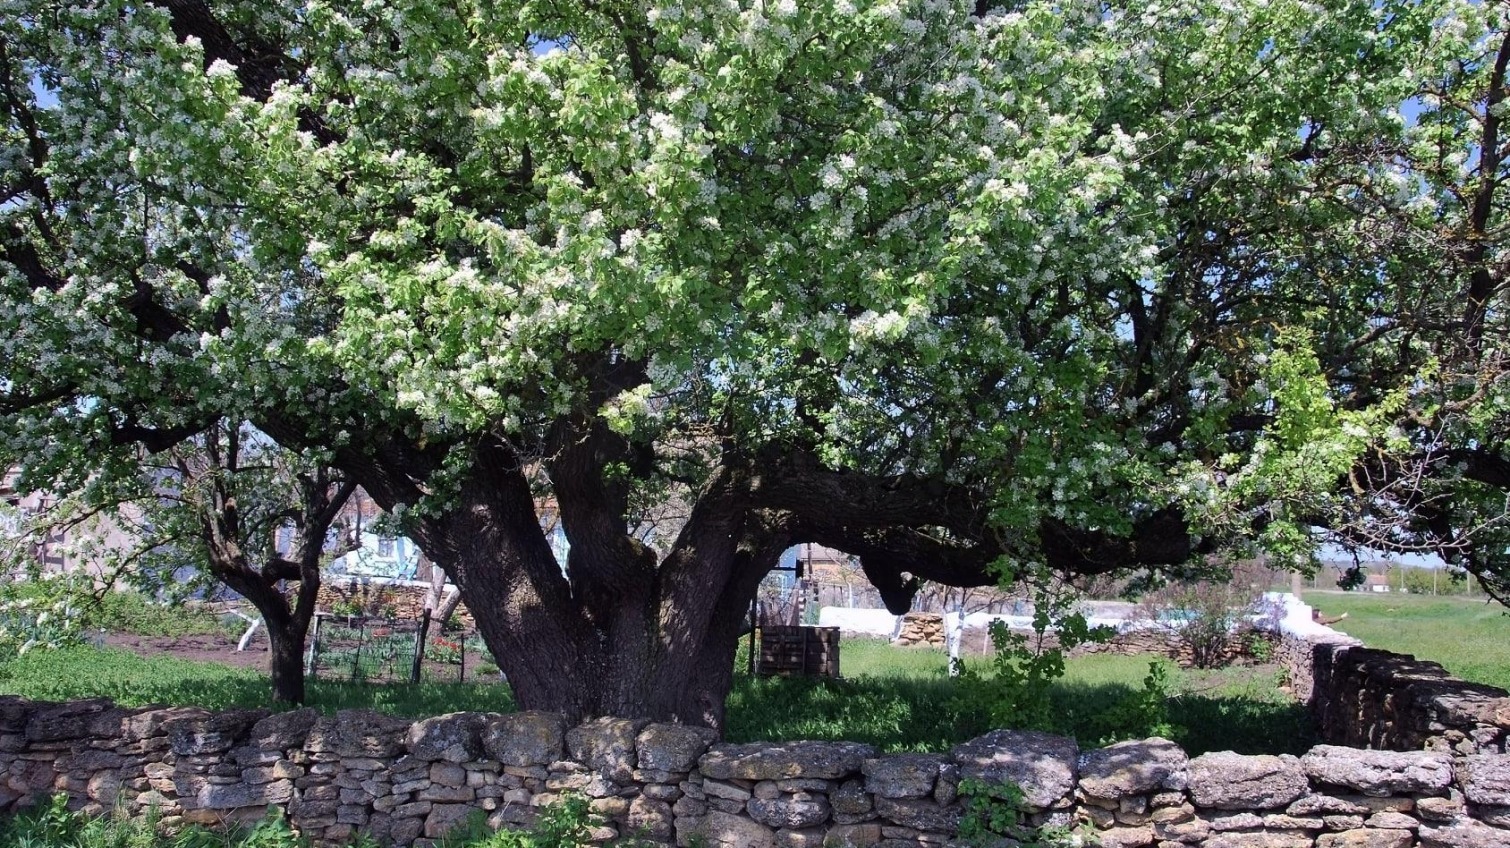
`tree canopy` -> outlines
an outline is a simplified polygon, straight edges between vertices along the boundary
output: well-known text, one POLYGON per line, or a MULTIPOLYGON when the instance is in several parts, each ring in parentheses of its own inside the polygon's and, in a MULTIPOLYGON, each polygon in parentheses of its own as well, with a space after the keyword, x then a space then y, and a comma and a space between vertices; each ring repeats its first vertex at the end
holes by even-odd
POLYGON ((783 548, 808 540, 854 553, 891 606, 905 608, 919 577, 963 586, 993 582, 1002 561, 1091 574, 1129 567, 1184 568, 1224 546, 1254 539, 1281 556, 1302 557, 1318 525, 1351 542, 1447 548, 1480 569, 1510 481, 1502 469, 1501 117, 1507 47, 1500 7, 1457 0, 1058 2, 571 3, 60 3, 16 0, 1 25, 0 443, 36 486, 71 488, 132 471, 142 459, 222 422, 250 422, 283 446, 339 468, 386 506, 456 582, 524 705, 719 722, 739 615, 783 548), (540 533, 539 504, 558 510, 572 553, 558 565, 540 533))

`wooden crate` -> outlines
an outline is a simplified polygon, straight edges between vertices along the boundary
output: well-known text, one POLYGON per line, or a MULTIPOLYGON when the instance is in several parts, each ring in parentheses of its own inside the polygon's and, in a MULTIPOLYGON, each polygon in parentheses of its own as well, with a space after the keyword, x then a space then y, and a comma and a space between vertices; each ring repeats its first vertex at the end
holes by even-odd
POLYGON ((788 626, 766 626, 759 629, 759 660, 756 672, 762 676, 808 676, 838 678, 839 672, 840 630, 835 627, 788 626))

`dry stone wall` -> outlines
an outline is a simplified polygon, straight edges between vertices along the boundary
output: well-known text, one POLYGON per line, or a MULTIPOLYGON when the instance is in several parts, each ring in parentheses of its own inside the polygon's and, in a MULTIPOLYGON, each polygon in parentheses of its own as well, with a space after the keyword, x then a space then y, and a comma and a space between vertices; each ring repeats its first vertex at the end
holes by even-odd
MULTIPOLYGON (((421 618, 429 588, 428 584, 412 581, 375 580, 370 578, 346 577, 328 579, 321 584, 317 596, 317 608, 327 612, 341 610, 358 612, 365 616, 404 621, 417 621, 421 618)), ((466 630, 475 629, 475 621, 463 602, 457 606, 454 616, 466 630)), ((447 591, 454 592, 454 587, 449 587, 447 591)))
MULTIPOLYGON (((1186 667, 1193 665, 1194 656, 1190 647, 1172 630, 1151 626, 1142 626, 1122 629, 1106 640, 1082 643, 1068 650, 1065 655, 1072 657, 1094 654, 1106 654, 1126 656, 1164 656, 1186 667)), ((903 617, 899 631, 892 643, 901 646, 945 647, 947 643, 947 629, 944 616, 934 613, 908 613, 903 617)), ((962 629, 962 647, 966 653, 988 653, 992 650, 988 627, 969 626, 962 629)), ((1232 640, 1225 653, 1228 662, 1247 658, 1251 644, 1245 637, 1232 640)), ((1042 643, 1047 649, 1059 646, 1056 635, 1052 631, 1043 635, 1042 643)), ((1027 636, 1036 642, 1040 637, 1031 630, 1013 627, 1012 632, 1027 636)))
POLYGON ((632 834, 655 843, 758 848, 931 846, 954 842, 964 808, 959 789, 965 780, 1021 786, 1032 824, 1079 828, 1087 843, 1116 848, 1410 848, 1505 848, 1510 845, 1510 755, 1369 751, 1321 745, 1302 757, 1214 753, 1192 758, 1170 741, 1151 739, 1082 752, 1072 740, 1034 732, 997 731, 938 754, 880 754, 867 745, 841 742, 722 744, 707 729, 607 718, 572 726, 556 715, 460 713, 411 722, 360 710, 322 717, 312 710, 211 712, 192 708, 123 709, 106 700, 53 704, 0 698, 0 810, 14 809, 59 791, 93 812, 118 807, 137 815, 155 807, 167 822, 228 822, 258 818, 276 804, 296 828, 324 843, 341 843, 360 832, 391 845, 425 844, 479 810, 498 828, 528 825, 541 807, 572 791, 586 796, 602 821, 593 834, 601 842, 632 834))
POLYGON ((1458 756, 1506 753, 1510 732, 1510 694, 1500 688, 1455 679, 1437 663, 1366 647, 1358 640, 1311 621, 1310 608, 1294 600, 1294 609, 1280 621, 1277 657, 1285 669, 1295 696, 1310 707, 1320 739, 1334 744, 1373 749, 1404 751, 1430 750, 1458 756))

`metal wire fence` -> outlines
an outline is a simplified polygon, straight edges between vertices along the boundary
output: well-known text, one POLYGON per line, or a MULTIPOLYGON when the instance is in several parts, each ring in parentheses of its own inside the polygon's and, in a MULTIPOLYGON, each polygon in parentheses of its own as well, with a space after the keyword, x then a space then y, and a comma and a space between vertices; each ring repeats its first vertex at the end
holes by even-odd
POLYGON ((312 678, 361 682, 432 682, 471 683, 502 682, 499 668, 479 636, 471 631, 430 626, 425 621, 349 616, 321 616, 318 626, 311 630, 305 669, 312 678))

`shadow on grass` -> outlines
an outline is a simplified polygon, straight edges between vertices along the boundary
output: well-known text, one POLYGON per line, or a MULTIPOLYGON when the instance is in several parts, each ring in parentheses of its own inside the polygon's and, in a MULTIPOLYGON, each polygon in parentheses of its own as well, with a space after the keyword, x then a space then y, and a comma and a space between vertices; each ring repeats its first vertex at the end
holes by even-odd
MULTIPOLYGON (((990 716, 961 699, 956 682, 944 677, 862 677, 847 680, 765 679, 737 675, 728 704, 726 738, 733 742, 817 739, 865 742, 887 751, 941 751, 991 730, 990 716)), ((270 686, 261 672, 166 657, 146 658, 118 649, 73 648, 56 651, 35 651, 0 665, 0 693, 54 701, 106 696, 127 707, 161 704, 201 706, 212 709, 267 706, 270 686)), ((1241 685, 1217 680, 1204 692, 1174 694, 1168 701, 1169 734, 1193 756, 1210 750, 1233 750, 1243 753, 1301 753, 1315 741, 1304 707, 1282 699, 1274 686, 1254 680, 1241 685)), ((507 685, 465 683, 377 684, 315 680, 309 683, 309 704, 325 712, 363 707, 407 718, 461 711, 508 712, 516 708, 507 685)), ((1118 708, 1136 689, 1124 683, 1059 682, 1052 690, 1054 725, 1046 730, 1076 737, 1084 748, 1150 735, 1150 728, 1123 724, 1118 708)))
MULTIPOLYGON (((886 751, 941 751, 994 729, 988 716, 965 707, 952 680, 861 677, 834 681, 794 679, 755 679, 739 676, 729 701, 726 739, 737 742, 813 739, 866 742, 886 751)), ((1168 735, 1192 756, 1215 750, 1232 750, 1242 753, 1302 753, 1314 743, 1314 731, 1304 706, 1251 692, 1233 691, 1216 694, 1177 694, 1168 699, 1168 735)), ((1126 684, 1061 682, 1052 689, 1054 724, 1044 730, 1075 737, 1083 749, 1128 739, 1144 739, 1157 729, 1121 723, 1118 707, 1137 691, 1126 684)))

